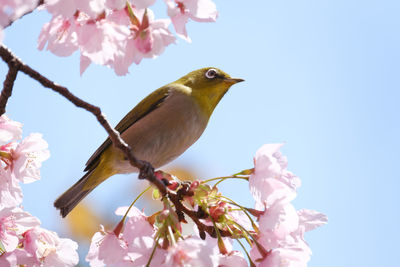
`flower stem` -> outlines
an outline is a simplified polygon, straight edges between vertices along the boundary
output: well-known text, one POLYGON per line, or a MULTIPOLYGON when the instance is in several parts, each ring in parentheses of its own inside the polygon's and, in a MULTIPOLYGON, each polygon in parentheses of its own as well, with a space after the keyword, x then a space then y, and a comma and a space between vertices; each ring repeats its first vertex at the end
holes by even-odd
POLYGON ((221 196, 221 197, 226 199, 230 201, 231 202, 230 204, 234 205, 240 208, 248 218, 250 221, 254 230, 257 232, 258 232, 258 228, 254 221, 248 213, 246 207, 244 207, 237 203, 231 199, 225 196, 221 196))
POLYGON ((146 267, 149 267, 153 257, 158 244, 158 242, 160 238, 161 235, 158 235, 156 240, 155 241, 155 242, 152 252, 146 265, 146 267))
MULTIPOLYGON (((250 255, 249 255, 247 250, 239 239, 236 239, 236 240, 242 248, 246 255, 250 263, 250 265, 251 267, 255 267, 255 265, 252 260, 251 261, 250 255)), ((231 230, 229 226, 228 225, 228 230, 232 233, 233 233, 232 228, 231 230)))
POLYGON ((141 196, 151 188, 151 186, 148 186, 145 190, 140 193, 131 204, 127 210, 122 220, 123 221, 125 220, 129 212, 132 207, 141 196))
POLYGON ((249 180, 248 179, 248 177, 244 176, 239 176, 232 175, 228 176, 218 177, 208 179, 203 181, 202 182, 202 183, 206 183, 211 182, 217 180, 222 180, 217 183, 221 183, 219 182, 223 181, 230 178, 237 179, 249 180))

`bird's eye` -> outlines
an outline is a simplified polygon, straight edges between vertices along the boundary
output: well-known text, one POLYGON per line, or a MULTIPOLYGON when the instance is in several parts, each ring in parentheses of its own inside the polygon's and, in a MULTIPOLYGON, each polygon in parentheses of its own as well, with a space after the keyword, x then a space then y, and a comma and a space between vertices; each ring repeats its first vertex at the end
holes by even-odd
POLYGON ((206 78, 211 79, 215 78, 217 75, 217 71, 214 69, 209 69, 205 74, 206 78))

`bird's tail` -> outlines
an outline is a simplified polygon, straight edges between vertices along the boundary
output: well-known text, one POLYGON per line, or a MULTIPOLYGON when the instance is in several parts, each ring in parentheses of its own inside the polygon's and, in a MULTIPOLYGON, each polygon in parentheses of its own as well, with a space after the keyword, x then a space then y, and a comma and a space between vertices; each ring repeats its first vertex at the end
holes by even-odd
POLYGON ((104 180, 98 172, 99 168, 94 168, 86 173, 84 176, 59 197, 58 197, 54 203, 55 207, 60 210, 61 216, 63 217, 67 216, 76 205, 84 198, 99 184, 104 180))

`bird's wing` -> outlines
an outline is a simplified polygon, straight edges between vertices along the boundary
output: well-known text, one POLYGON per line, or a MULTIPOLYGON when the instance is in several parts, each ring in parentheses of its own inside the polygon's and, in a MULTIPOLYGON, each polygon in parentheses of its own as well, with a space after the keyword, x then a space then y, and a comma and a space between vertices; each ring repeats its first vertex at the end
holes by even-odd
MULTIPOLYGON (((170 95, 171 88, 175 86, 170 84, 159 89, 155 91, 146 97, 119 122, 115 128, 120 134, 121 134, 132 125, 162 105, 166 98, 170 95)), ((94 153, 89 159, 86 164, 85 171, 91 170, 96 167, 99 162, 100 157, 103 152, 110 146, 112 142, 108 137, 103 143, 94 153)))

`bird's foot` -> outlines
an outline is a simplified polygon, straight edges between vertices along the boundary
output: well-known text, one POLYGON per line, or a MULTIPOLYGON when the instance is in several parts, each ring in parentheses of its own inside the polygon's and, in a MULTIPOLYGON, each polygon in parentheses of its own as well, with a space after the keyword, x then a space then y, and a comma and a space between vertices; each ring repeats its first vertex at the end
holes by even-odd
POLYGON ((154 175, 154 168, 149 162, 143 161, 142 164, 142 168, 140 168, 139 177, 139 179, 146 179, 151 176, 154 175))

